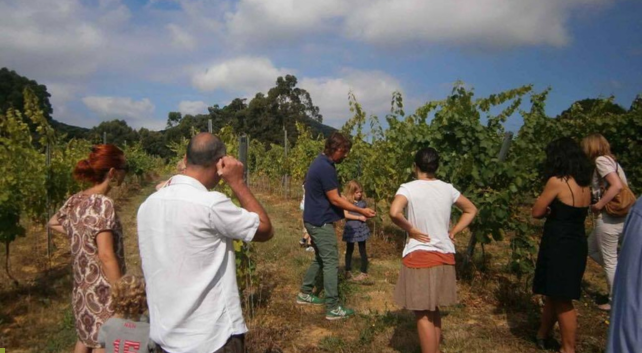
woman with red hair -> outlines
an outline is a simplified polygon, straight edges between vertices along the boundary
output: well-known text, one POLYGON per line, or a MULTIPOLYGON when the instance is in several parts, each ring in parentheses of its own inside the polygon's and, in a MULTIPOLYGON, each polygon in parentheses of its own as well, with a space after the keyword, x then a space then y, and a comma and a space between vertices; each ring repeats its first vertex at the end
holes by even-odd
POLYGON ((124 153, 113 144, 95 145, 88 158, 78 162, 73 173, 75 180, 90 183, 90 187, 70 197, 49 222, 49 227, 70 237, 73 260, 73 268, 74 284, 72 294, 72 303, 78 340, 74 348, 74 353, 105 352, 98 342, 98 332, 103 323, 113 315, 113 310, 110 295, 111 286, 125 273, 125 266, 121 223, 115 212, 114 201, 106 196, 113 186, 119 186, 125 177, 127 166, 124 153))

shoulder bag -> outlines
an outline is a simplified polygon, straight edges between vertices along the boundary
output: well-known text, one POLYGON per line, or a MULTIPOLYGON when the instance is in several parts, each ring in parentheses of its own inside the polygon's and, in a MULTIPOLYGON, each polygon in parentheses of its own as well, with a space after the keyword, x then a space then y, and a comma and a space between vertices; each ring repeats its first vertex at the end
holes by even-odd
MULTIPOLYGON (((604 206, 605 212, 611 216, 616 217, 623 217, 627 215, 630 209, 636 201, 636 197, 627 185, 622 181, 622 188, 618 194, 610 201, 604 206)), ((618 172, 619 164, 613 160, 616 165, 616 173, 617 177, 621 179, 618 172)), ((606 190, 603 187, 602 196, 606 190)))

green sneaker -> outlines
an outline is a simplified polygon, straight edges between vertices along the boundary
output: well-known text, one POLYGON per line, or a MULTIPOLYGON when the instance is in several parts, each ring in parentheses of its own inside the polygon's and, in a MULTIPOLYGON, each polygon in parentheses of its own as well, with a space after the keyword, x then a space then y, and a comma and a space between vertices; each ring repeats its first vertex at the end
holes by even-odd
POLYGON ((300 293, 297 296, 296 300, 297 304, 310 305, 324 305, 325 303, 324 299, 322 299, 312 294, 308 294, 300 293))
POLYGON ((346 318, 354 315, 354 310, 342 307, 341 304, 333 309, 326 311, 326 319, 329 320, 338 320, 346 318))

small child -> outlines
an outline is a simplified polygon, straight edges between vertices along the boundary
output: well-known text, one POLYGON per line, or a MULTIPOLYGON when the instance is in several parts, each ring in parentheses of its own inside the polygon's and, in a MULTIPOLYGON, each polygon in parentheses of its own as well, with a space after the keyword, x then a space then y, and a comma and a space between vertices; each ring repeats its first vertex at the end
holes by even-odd
POLYGON ((139 276, 125 275, 111 287, 111 295, 115 313, 113 317, 106 321, 104 325, 100 328, 98 340, 107 353, 130 352, 154 352, 158 346, 150 339, 149 334, 150 328, 149 323, 141 320, 141 316, 147 311, 147 305, 144 279, 139 276))
MULTIPOLYGON (((305 250, 309 252, 314 252, 314 249, 311 244, 312 240, 309 234, 308 233, 304 223, 303 218, 301 218, 303 227, 303 236, 299 243, 301 247, 305 247, 305 250)), ((304 212, 305 198, 305 177, 302 185, 303 193, 302 199, 300 205, 300 210, 304 212)), ((307 172, 306 175, 307 177, 307 172)))
MULTIPOLYGON (((177 174, 183 174, 186 168, 185 158, 186 157, 182 158, 177 162, 176 169, 177 174)), ((160 190, 162 188, 166 186, 171 178, 169 179, 161 182, 156 185, 156 190, 160 190)))
MULTIPOLYGON (((359 251, 361 258, 361 274, 351 279, 354 281, 361 281, 367 278, 368 260, 366 249, 366 241, 370 234, 369 228, 366 223, 366 217, 357 213, 343 211, 346 219, 343 236, 343 241, 345 241, 347 246, 345 257, 345 265, 346 277, 350 279, 351 275, 352 256, 354 249, 354 243, 359 243, 359 251)), ((344 192, 344 197, 350 202, 360 208, 366 208, 365 196, 361 185, 356 181, 353 180, 347 183, 344 192)))

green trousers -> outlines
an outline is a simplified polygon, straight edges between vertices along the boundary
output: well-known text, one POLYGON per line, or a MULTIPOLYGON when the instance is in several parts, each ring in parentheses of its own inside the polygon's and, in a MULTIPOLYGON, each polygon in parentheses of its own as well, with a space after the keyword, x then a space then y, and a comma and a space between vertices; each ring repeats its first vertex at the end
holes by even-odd
POLYGON ((321 227, 315 226, 305 222, 305 226, 312 239, 312 243, 315 250, 315 256, 303 279, 303 283, 300 290, 303 293, 308 294, 312 293, 319 271, 322 271, 323 283, 325 294, 326 309, 333 309, 339 305, 338 290, 338 269, 339 263, 337 238, 332 224, 327 224, 321 227))

